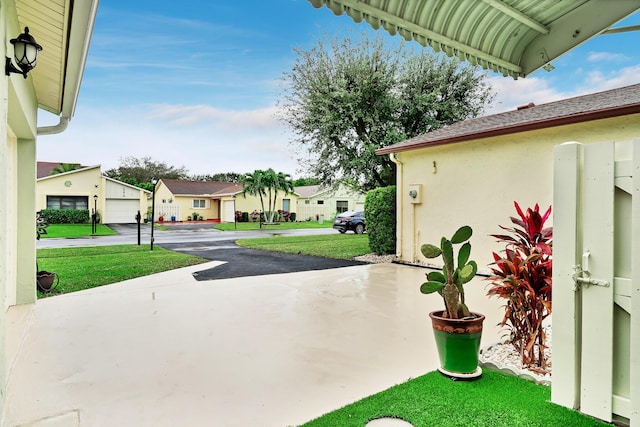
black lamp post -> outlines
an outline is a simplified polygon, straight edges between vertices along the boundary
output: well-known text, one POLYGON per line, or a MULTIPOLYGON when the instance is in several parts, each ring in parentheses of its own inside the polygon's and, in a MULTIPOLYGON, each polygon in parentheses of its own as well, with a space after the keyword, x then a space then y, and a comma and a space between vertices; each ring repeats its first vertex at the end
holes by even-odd
POLYGON ((18 68, 13 65, 11 58, 6 57, 5 68, 5 73, 8 77, 12 73, 21 73, 26 80, 27 74, 36 66, 38 53, 42 48, 29 33, 28 27, 25 27, 24 33, 20 34, 17 38, 9 40, 14 47, 14 55, 18 68))
POLYGON ((237 223, 236 206, 236 195, 233 195, 234 211, 234 230, 238 229, 237 228, 237 223))
POLYGON ((154 228, 155 206, 155 193, 156 185, 158 181, 156 178, 152 178, 151 183, 153 184, 152 199, 151 223, 151 231, 150 246, 150 250, 153 251, 154 239, 154 228))
POLYGON ((96 234, 97 232, 97 204, 98 196, 96 195, 93 196, 94 202, 94 212, 92 218, 92 234, 96 234))

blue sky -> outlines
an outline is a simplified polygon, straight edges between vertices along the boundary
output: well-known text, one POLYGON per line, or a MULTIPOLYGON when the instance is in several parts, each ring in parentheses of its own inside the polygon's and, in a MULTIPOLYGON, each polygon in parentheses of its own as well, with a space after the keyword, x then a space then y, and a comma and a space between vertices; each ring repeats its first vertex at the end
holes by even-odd
MULTIPOLYGON (((336 16, 326 8, 316 9, 306 0, 238 0, 230 2, 191 0, 186 8, 182 3, 151 0, 103 0, 100 4, 75 116, 64 134, 39 137, 37 160, 102 165, 103 171, 118 166, 122 156, 149 157, 174 166, 185 166, 191 174, 210 174, 224 172, 249 172, 270 167, 297 177, 306 175, 299 168, 287 128, 274 117, 280 91, 279 80, 294 62, 293 48, 311 48, 324 34, 353 35, 378 33, 365 23, 358 24, 346 16, 336 16)), ((508 110, 529 102, 540 104, 572 96, 640 83, 640 31, 615 35, 599 36, 553 62, 556 69, 549 73, 541 70, 524 79, 515 80, 491 73, 487 75, 498 96, 487 114, 508 110)), ((640 25, 640 12, 617 25, 640 25)), ((57 123, 57 118, 40 115, 40 126, 57 123)))

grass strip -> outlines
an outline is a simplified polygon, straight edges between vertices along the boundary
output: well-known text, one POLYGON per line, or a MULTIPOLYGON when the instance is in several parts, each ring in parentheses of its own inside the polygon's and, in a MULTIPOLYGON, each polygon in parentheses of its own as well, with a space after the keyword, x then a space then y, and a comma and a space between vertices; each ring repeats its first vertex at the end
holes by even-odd
POLYGON ((453 381, 434 371, 351 404, 307 423, 301 427, 362 427, 371 420, 382 417, 392 417, 402 419, 410 423, 415 427, 457 427, 461 426, 488 427, 537 427, 560 426, 585 427, 610 427, 610 424, 588 417, 576 411, 550 403, 551 388, 497 372, 485 370, 480 380, 467 382, 461 381, 453 381))
MULTIPOLYGON (((43 238, 74 238, 91 236, 92 226, 91 224, 50 224, 45 231, 48 233, 41 236, 43 238)), ((97 224, 97 231, 95 235, 114 235, 118 233, 104 224, 97 224)))
MULTIPOLYGON (((282 222, 275 225, 263 225, 262 229, 273 230, 298 229, 321 228, 332 228, 332 221, 325 221, 321 224, 317 221, 305 221, 303 222, 282 222)), ((260 222, 239 222, 236 223, 225 223, 216 224, 213 228, 225 231, 233 231, 258 230, 261 229, 260 222)))
POLYGON ((38 269, 57 273, 60 277, 60 283, 54 292, 45 294, 38 292, 38 296, 42 297, 88 289, 147 275, 207 262, 207 260, 202 258, 156 247, 151 252, 148 246, 126 245, 48 249, 37 249, 38 269))
POLYGON ((371 252, 367 235, 341 234, 338 233, 334 234, 305 236, 279 236, 266 238, 244 239, 238 240, 236 243, 241 246, 253 249, 265 250, 288 253, 310 255, 342 259, 353 259, 353 257, 367 254, 371 252))

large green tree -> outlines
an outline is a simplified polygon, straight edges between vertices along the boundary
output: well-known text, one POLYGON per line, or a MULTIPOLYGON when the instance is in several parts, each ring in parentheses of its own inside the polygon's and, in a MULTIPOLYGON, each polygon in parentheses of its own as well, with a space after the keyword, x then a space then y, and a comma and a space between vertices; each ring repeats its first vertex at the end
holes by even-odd
POLYGON ((243 187, 242 196, 251 195, 258 196, 261 203, 261 208, 267 222, 274 222, 274 218, 277 204, 277 198, 280 191, 285 194, 289 194, 293 192, 293 186, 290 175, 280 172, 276 172, 270 168, 266 170, 256 170, 252 173, 248 173, 243 176, 241 180, 243 187), (265 199, 268 201, 267 209, 265 209, 265 199))
POLYGON ((201 175, 193 175, 189 177, 190 180, 197 181, 210 181, 227 182, 231 182, 236 183, 240 181, 243 175, 242 173, 230 172, 226 173, 220 173, 201 175))
POLYGON ((296 58, 291 70, 283 74, 286 87, 280 102, 282 118, 294 132, 300 160, 308 174, 318 177, 326 186, 343 179, 358 183, 364 190, 395 184, 395 165, 388 157, 375 155, 376 149, 479 115, 494 97, 484 74, 460 61, 422 49, 409 48, 405 42, 392 47, 382 35, 354 42, 349 38, 331 38, 327 41, 320 40, 317 45, 308 50, 295 49, 296 58))
POLYGON ((187 169, 183 166, 179 167, 170 166, 163 162, 154 161, 148 156, 140 158, 131 156, 120 158, 120 165, 116 168, 105 171, 106 176, 149 190, 153 188, 151 182, 152 178, 161 179, 186 179, 188 174, 187 169))

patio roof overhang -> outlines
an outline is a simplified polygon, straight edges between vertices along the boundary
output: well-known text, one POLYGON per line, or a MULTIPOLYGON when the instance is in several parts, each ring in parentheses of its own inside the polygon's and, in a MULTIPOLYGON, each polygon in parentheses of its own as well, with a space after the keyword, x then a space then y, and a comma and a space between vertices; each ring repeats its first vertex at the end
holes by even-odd
POLYGON ((640 9, 640 1, 580 0, 512 0, 508 1, 494 0, 309 0, 317 9, 325 5, 337 15, 347 14, 356 22, 365 21, 375 29, 383 28, 392 35, 399 34, 407 40, 414 40, 424 46, 430 46, 436 50, 513 78, 524 77, 541 68, 554 69, 550 62, 595 36, 608 32, 620 32, 620 29, 610 29, 613 25, 640 9))
POLYGON ((38 107, 66 119, 73 117, 80 88, 99 0, 16 0, 15 4, 20 28, 29 27, 32 34, 43 48, 38 58, 38 63, 31 73, 38 102, 38 107))

